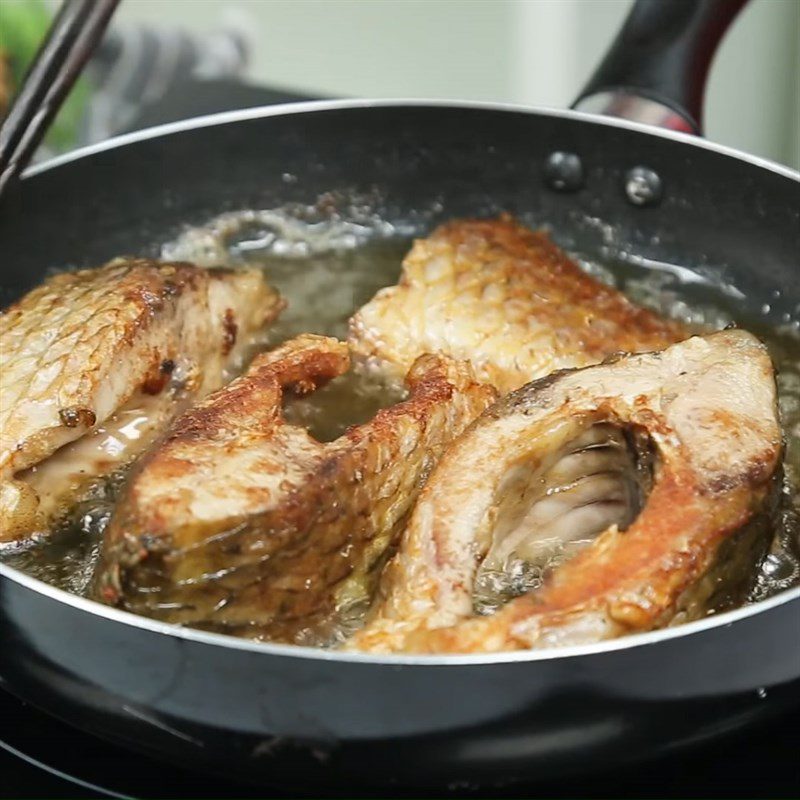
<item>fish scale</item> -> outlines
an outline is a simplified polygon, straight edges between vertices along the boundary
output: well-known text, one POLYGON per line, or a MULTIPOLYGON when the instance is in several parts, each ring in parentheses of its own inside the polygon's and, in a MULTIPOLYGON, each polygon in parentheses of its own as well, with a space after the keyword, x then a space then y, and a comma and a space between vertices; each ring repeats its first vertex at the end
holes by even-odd
POLYGON ((382 290, 351 318, 351 341, 359 353, 404 373, 416 357, 426 352, 438 352, 473 363, 479 377, 505 392, 560 368, 587 366, 620 351, 639 352, 662 348, 689 335, 684 327, 628 300, 623 294, 588 275, 542 232, 534 232, 505 215, 493 220, 455 220, 436 229, 428 238, 417 240, 404 261, 399 285, 382 290))
MULTIPOLYGON (((616 358, 602 365, 562 372, 518 389, 493 406, 453 443, 424 488, 395 557, 386 569, 382 601, 365 627, 348 642, 348 648, 376 652, 472 652, 534 648, 593 642, 697 617, 744 599, 753 582, 754 568, 766 550, 774 524, 782 448, 773 367, 766 347, 746 331, 731 330, 685 340, 660 352, 616 358), (541 504, 552 500, 533 491, 522 514, 502 516, 510 492, 506 476, 526 467, 531 488, 546 476, 541 464, 573 457, 575 443, 610 425, 640 437, 631 448, 630 474, 645 496, 634 520, 593 528, 603 510, 568 531, 569 539, 592 538, 578 553, 552 569, 542 585, 527 591, 489 616, 474 615, 473 592, 494 536, 518 537, 531 549, 542 535, 542 524, 520 529, 541 504), (502 518, 510 523, 508 532, 498 522, 502 518)), ((570 505, 570 492, 563 493, 564 513, 587 514, 590 506, 570 505)))
POLYGON ((47 530, 55 516, 77 500, 74 485, 82 472, 88 481, 110 471, 88 447, 78 454, 78 441, 97 435, 130 400, 149 391, 145 382, 167 362, 178 366, 174 374, 184 376, 183 384, 167 392, 151 431, 154 435, 179 406, 178 400, 204 394, 222 383, 226 366, 238 357, 253 332, 275 317, 282 306, 278 294, 267 285, 260 270, 204 270, 185 263, 165 263, 139 259, 117 259, 97 269, 57 274, 0 314, 0 518, 0 542, 47 530), (75 457, 72 478, 63 486, 30 488, 24 470, 75 457), (225 310, 237 315, 242 340, 234 353, 223 353, 225 310), (41 490, 54 497, 43 502, 41 490))
POLYGON ((98 597, 136 612, 175 622, 276 640, 293 641, 316 630, 322 638, 329 635, 337 610, 370 597, 374 564, 396 539, 428 472, 449 441, 496 398, 494 389, 477 381, 469 365, 439 356, 421 356, 408 374, 408 397, 326 444, 313 439, 305 428, 287 423, 282 414, 283 394, 294 388, 308 393, 349 369, 351 348, 336 339, 306 334, 256 358, 246 373, 180 417, 159 445, 141 459, 130 478, 105 533, 96 587, 98 597))

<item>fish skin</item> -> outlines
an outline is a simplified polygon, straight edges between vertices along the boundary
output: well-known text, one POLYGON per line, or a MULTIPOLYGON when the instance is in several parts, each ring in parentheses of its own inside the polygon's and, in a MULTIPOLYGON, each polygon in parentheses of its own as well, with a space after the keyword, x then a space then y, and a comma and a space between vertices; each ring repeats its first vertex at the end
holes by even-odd
POLYGON ((137 392, 153 395, 169 391, 183 399, 200 396, 222 384, 225 370, 236 362, 254 332, 277 315, 283 306, 278 294, 267 285, 260 271, 205 270, 189 264, 120 258, 98 268, 55 274, 0 314, 0 541, 16 539, 45 528, 53 520, 41 518, 36 493, 15 475, 48 459, 59 449, 99 427, 137 392))
POLYGON ((525 386, 495 404, 452 444, 421 494, 397 554, 384 572, 383 597, 369 623, 346 644, 348 649, 375 652, 488 652, 590 643, 701 616, 716 585, 720 561, 737 555, 757 559, 760 521, 768 516, 782 449, 773 367, 766 348, 749 332, 731 330, 686 340, 657 353, 619 357, 604 365, 558 373, 525 386), (509 465, 533 452, 544 437, 571 437, 598 421, 610 420, 646 431, 657 451, 652 487, 643 509, 625 532, 610 526, 582 551, 556 569, 542 587, 512 600, 489 617, 472 614, 472 590, 482 554, 479 543, 490 526, 496 488, 509 465))
POLYGON ((351 320, 350 339, 357 353, 405 372, 416 357, 424 352, 441 353, 471 362, 479 379, 494 384, 502 394, 559 369, 581 367, 596 363, 617 352, 640 352, 660 349, 690 335, 679 323, 662 319, 657 314, 630 301, 621 292, 590 277, 542 232, 534 232, 505 215, 496 219, 452 221, 439 227, 429 237, 416 241, 406 258, 398 285, 380 290, 351 320))
POLYGON ((407 378, 408 398, 326 444, 315 441, 304 428, 286 423, 280 410, 285 390, 304 394, 349 369, 349 346, 335 339, 306 334, 256 358, 247 372, 179 418, 160 444, 137 463, 107 528, 96 583, 97 597, 139 613, 175 622, 265 639, 295 641, 326 624, 349 581, 370 580, 372 568, 395 538, 429 472, 445 445, 496 398, 495 389, 477 382, 469 365, 439 356, 423 356, 414 363, 407 378))

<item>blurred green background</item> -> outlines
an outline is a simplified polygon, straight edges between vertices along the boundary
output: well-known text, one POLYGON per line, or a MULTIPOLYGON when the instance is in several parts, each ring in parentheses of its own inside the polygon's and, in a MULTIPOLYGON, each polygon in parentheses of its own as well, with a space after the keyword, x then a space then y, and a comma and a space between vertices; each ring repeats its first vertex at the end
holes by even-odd
MULTIPOLYGON (((42 0, 0 0, 0 55, 4 56, 6 67, 9 73, 11 88, 19 85, 27 65, 34 55, 50 23, 51 7, 42 0)), ((85 77, 78 81, 48 133, 47 142, 53 150, 63 150, 73 145, 77 139, 81 119, 86 107, 90 94, 89 82, 85 77)))

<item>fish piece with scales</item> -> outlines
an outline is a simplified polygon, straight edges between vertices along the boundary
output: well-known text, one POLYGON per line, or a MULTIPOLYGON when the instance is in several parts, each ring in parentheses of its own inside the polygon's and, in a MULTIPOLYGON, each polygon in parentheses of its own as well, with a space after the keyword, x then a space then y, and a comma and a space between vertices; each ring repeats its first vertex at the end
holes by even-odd
POLYGON ((282 408, 288 396, 308 394, 350 368, 350 347, 336 339, 305 334, 255 358, 247 372, 179 417, 161 442, 136 463, 105 533, 94 592, 101 600, 150 617, 233 634, 278 641, 316 643, 335 635, 338 621, 346 610, 369 600, 378 574, 426 478, 448 443, 496 398, 495 389, 476 380, 470 365, 441 356, 423 355, 414 362, 406 378, 408 397, 328 443, 315 440, 304 427, 287 423, 282 408))
POLYGON ((690 335, 684 327, 630 301, 624 294, 587 274, 542 232, 534 232, 505 215, 496 219, 451 221, 439 227, 429 237, 416 241, 404 261, 400 283, 379 291, 351 320, 350 340, 356 353, 403 374, 422 353, 441 353, 457 359, 469 360, 479 379, 490 383, 504 393, 559 369, 581 367, 597 363, 617 352, 641 352, 663 348, 690 335))
POLYGON ((591 643, 700 617, 741 601, 770 536, 782 447, 773 366, 765 346, 744 330, 728 330, 690 339, 659 352, 618 357, 598 366, 558 372, 522 387, 491 407, 453 443, 424 488, 396 554, 385 570, 381 598, 366 626, 346 644, 350 649, 374 652, 488 652, 591 643))
POLYGON ((202 269, 187 263, 169 263, 122 257, 98 268, 55 274, 0 314, 0 543, 45 531, 98 478, 129 462, 189 401, 217 388, 240 363, 257 332, 277 316, 284 304, 259 270, 202 269))

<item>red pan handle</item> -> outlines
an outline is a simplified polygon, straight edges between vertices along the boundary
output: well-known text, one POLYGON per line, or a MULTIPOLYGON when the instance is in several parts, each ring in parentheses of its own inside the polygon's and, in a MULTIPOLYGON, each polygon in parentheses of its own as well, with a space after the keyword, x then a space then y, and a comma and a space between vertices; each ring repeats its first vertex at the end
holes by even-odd
POLYGON ((579 110, 619 117, 695 134, 701 134, 703 98, 710 63, 725 32, 748 0, 637 0, 611 48, 572 107, 579 110))

